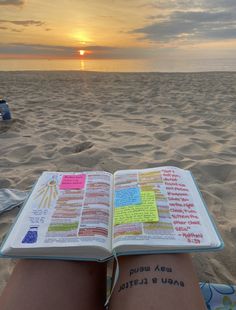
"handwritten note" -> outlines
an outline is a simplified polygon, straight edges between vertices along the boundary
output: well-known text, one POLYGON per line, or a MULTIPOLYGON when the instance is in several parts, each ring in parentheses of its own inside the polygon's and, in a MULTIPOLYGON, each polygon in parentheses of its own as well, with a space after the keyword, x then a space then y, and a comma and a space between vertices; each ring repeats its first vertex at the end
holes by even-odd
POLYGON ((115 191, 115 207, 119 207, 133 205, 139 204, 142 202, 141 199, 141 193, 139 188, 137 187, 133 187, 135 188, 130 188, 118 190, 115 191))
POLYGON ((155 194, 155 192, 151 191, 142 191, 141 194, 142 203, 137 205, 133 205, 116 208, 115 209, 114 223, 115 225, 141 222, 145 223, 146 222, 158 222, 159 218, 157 210, 155 194))
POLYGON ((62 180, 60 184, 60 189, 63 190, 83 189, 85 185, 86 175, 84 174, 72 174, 68 175, 63 175, 62 180))

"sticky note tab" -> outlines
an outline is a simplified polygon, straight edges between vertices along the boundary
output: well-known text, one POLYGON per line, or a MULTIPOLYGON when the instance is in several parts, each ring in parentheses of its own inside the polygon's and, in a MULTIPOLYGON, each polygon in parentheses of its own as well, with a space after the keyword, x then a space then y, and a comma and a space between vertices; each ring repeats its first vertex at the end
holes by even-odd
POLYGON ((137 205, 133 205, 116 208, 115 207, 114 225, 123 224, 142 222, 142 223, 149 222, 158 222, 159 218, 157 210, 156 202, 155 193, 154 191, 142 191, 141 194, 142 203, 137 205))
POLYGON ((85 185, 86 175, 87 174, 71 174, 69 175, 63 175, 62 180, 60 184, 60 189, 63 190, 79 189, 83 189, 85 185))
POLYGON ((119 207, 133 205, 142 203, 141 202, 141 193, 139 188, 137 187, 133 187, 135 188, 129 188, 118 190, 115 191, 115 207, 119 207))

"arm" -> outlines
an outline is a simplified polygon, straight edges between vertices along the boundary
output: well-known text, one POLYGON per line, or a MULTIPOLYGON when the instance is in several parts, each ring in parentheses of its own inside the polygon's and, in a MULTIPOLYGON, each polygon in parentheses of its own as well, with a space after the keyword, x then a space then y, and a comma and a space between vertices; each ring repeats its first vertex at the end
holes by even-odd
POLYGON ((0 309, 3 310, 49 310, 53 309, 62 310, 77 310, 104 309, 106 286, 106 264, 102 263, 86 262, 43 260, 20 260, 17 264, 0 299, 0 309))
POLYGON ((112 295, 109 310, 116 310, 120 309, 125 310, 133 309, 140 310, 150 309, 163 310, 161 309, 170 310, 202 310, 206 309, 200 290, 195 272, 189 255, 185 254, 160 254, 162 255, 124 256, 119 258, 119 263, 120 273, 118 281, 112 295))

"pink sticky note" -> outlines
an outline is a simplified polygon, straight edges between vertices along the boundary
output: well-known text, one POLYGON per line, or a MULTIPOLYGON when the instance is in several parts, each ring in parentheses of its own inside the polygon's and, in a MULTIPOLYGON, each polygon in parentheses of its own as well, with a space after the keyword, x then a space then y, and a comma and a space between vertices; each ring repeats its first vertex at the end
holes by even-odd
POLYGON ((60 184, 60 189, 64 190, 75 189, 83 189, 85 185, 86 174, 81 174, 75 175, 77 174, 72 174, 70 175, 63 175, 62 180, 60 184))

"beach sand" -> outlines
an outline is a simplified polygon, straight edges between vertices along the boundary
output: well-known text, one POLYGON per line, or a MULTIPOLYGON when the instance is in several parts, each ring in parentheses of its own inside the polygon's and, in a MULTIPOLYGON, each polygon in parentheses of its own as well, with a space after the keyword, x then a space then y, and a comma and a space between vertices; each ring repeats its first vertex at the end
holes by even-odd
MULTIPOLYGON (((191 170, 197 181, 210 211, 225 242, 225 250, 217 252, 192 254, 199 280, 205 281, 236 284, 236 209, 235 205, 236 197, 236 73, 140 73, 47 72, 0 72, 0 93, 9 103, 13 118, 11 122, 0 121, 0 188, 29 189, 43 170, 60 171, 105 170, 111 172, 122 169, 145 168, 167 165, 171 165, 191 170)), ((14 260, 0 259, 0 290, 4 286, 15 263, 14 260)), ((0 216, 0 237, 2 240, 19 210, 16 209, 0 216)))

